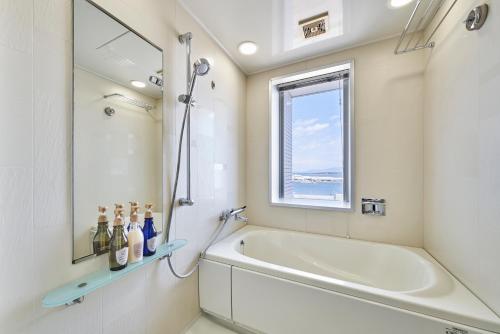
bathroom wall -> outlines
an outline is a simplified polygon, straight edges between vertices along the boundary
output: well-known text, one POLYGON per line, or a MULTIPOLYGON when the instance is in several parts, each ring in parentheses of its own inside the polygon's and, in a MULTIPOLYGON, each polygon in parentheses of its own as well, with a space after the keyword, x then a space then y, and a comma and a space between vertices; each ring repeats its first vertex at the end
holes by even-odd
MULTIPOLYGON (((114 203, 124 203, 126 208, 124 215, 129 216, 129 200, 138 200, 142 208, 145 202, 152 203, 156 221, 160 222, 162 213, 162 119, 162 102, 116 83, 81 68, 76 68, 74 72, 74 85, 75 89, 74 102, 75 178, 74 182, 75 190, 75 221, 73 233, 75 242, 74 253, 76 259, 92 254, 90 228, 95 227, 96 211, 99 205, 108 206, 108 217, 112 222, 114 203), (104 99, 103 96, 111 93, 120 93, 156 107, 148 113, 143 109, 114 99, 104 99), (106 107, 115 108, 115 114, 110 117, 103 112, 106 107)), ((157 228, 161 232, 161 225, 157 228)), ((144 211, 141 207, 141 216, 144 211)))
POLYGON ((500 315, 500 285, 497 280, 500 275, 500 263, 498 259, 500 252, 500 155, 499 151, 500 135, 500 42, 500 0, 486 1, 459 1, 444 22, 436 37, 436 47, 426 54, 424 131, 424 168, 425 248, 440 262, 500 315), (472 7, 485 2, 490 5, 489 17, 481 30, 469 33, 462 22, 472 7))
POLYGON ((393 52, 397 39, 389 39, 261 73, 249 76, 247 83, 247 195, 249 208, 248 213, 252 224, 303 231, 414 246, 423 246, 423 200, 422 196, 423 184, 423 136, 423 53, 414 53, 403 56, 395 56, 393 52), (354 175, 354 212, 350 213, 309 209, 274 207, 269 204, 269 123, 269 80, 274 77, 336 63, 354 59, 354 116, 355 120, 354 175), (386 198, 387 202, 387 217, 362 216, 360 212, 360 197, 386 198))
MULTIPOLYGON (((197 276, 181 281, 172 276, 165 261, 149 265, 114 284, 89 295, 83 304, 65 308, 42 309, 41 300, 46 291, 108 264, 105 257, 75 265, 71 264, 72 245, 71 200, 71 75, 72 69, 71 0, 2 0, 0 4, 0 97, 3 104, 0 132, 0 225, 5 233, 0 233, 0 242, 3 258, 0 264, 0 333, 66 334, 71 333, 180 333, 199 313, 197 287, 197 276)), ((164 109, 169 120, 167 124, 165 162, 171 177, 182 106, 176 102, 176 96, 185 91, 185 48, 177 42, 177 34, 193 31, 193 59, 202 56, 210 57, 214 65, 209 75, 200 79, 197 91, 198 108, 193 113, 193 194, 196 206, 176 211, 174 231, 176 237, 189 239, 189 246, 174 256, 175 266, 181 271, 193 261, 218 222, 217 217, 221 210, 245 203, 245 153, 244 138, 245 77, 223 52, 174 0, 99 0, 98 3, 164 49, 166 78, 164 109), (216 85, 214 91, 209 87, 212 79, 216 85)))

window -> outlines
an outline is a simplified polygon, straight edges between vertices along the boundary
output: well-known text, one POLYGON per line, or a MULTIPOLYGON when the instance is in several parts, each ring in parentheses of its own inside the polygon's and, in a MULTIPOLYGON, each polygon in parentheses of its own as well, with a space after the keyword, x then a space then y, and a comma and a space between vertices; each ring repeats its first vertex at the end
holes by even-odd
POLYGON ((271 79, 271 203, 279 205, 351 210, 351 165, 351 125, 352 63, 340 65, 282 78, 271 79))

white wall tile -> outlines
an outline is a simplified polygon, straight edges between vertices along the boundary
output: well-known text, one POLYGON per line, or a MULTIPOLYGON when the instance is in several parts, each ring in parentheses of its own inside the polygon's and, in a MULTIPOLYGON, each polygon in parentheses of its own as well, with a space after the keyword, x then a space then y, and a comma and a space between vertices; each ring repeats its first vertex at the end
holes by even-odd
POLYGON ((500 276, 500 266, 498 260, 500 237, 499 221, 500 213, 498 204, 500 180, 500 157, 498 151, 500 117, 498 88, 500 84, 500 46, 497 42, 500 23, 499 1, 488 1, 491 10, 485 25, 479 32, 468 32, 464 29, 462 21, 472 7, 484 3, 480 1, 459 2, 444 22, 436 37, 436 46, 428 55, 425 77, 424 158, 425 200, 424 208, 425 216, 425 248, 495 311, 500 315, 500 289, 496 277, 500 276))
POLYGON ((32 77, 32 55, 27 53, 18 51, 0 44, 0 82, 0 98, 3 104, 2 122, 0 122, 0 131, 4 139, 0 141, 0 166, 4 167, 8 166, 13 167, 32 167, 33 143, 33 126, 32 113, 33 109, 32 86, 33 82, 32 77))
POLYGON ((185 328, 199 315, 198 296, 198 277, 197 272, 189 278, 181 280, 177 279, 165 279, 165 277, 171 276, 166 261, 161 264, 161 269, 158 267, 148 271, 148 280, 149 286, 147 294, 148 302, 155 306, 148 308, 145 325, 148 327, 148 334, 173 334, 182 333, 185 328))
POLYGON ((101 295, 99 291, 95 293, 87 296, 84 303, 75 305, 70 307, 63 307, 55 309, 46 310, 37 314, 32 320, 28 328, 27 334, 43 334, 47 333, 56 334, 90 334, 102 334, 102 316, 101 295))
MULTIPOLYGON (((177 31, 181 33, 192 32, 194 37, 192 47, 192 61, 202 57, 209 57, 213 62, 210 72, 206 75, 198 78, 195 93, 197 106, 191 110, 192 133, 191 144, 191 192, 195 205, 191 207, 183 207, 177 206, 174 213, 175 237, 188 239, 189 243, 183 250, 175 254, 173 261, 175 267, 181 274, 187 271, 194 265, 197 258, 206 245, 219 223, 218 217, 223 210, 245 204, 244 195, 245 172, 243 155, 235 154, 239 148, 244 146, 244 124, 238 121, 244 118, 243 107, 245 77, 203 31, 200 27, 190 23, 189 14, 179 5, 176 10, 177 31), (216 90, 211 89, 211 80, 216 81, 216 90), (233 132, 228 134, 231 127, 233 132)), ((185 92, 185 47, 177 44, 173 51, 175 55, 174 75, 179 79, 172 85, 176 96, 185 92)), ((186 196, 186 168, 185 164, 186 144, 184 139, 182 164, 178 188, 178 199, 186 196)), ((185 108, 184 104, 175 103, 175 114, 176 150, 185 108)), ((225 229, 226 233, 242 226, 241 224, 232 224, 225 229)))
POLYGON ((35 202, 35 223, 36 227, 66 224, 70 224, 71 176, 71 115, 72 105, 71 101, 72 61, 71 43, 59 38, 55 35, 43 32, 36 32, 34 47, 34 162, 35 184, 34 190, 35 202), (47 196, 47 189, 58 189, 51 192, 51 196, 47 196))
POLYGON ((0 264, 0 275, 1 279, 0 290, 1 299, 0 304, 0 333, 6 333, 21 332, 29 323, 33 307, 33 292, 32 281, 35 274, 34 265, 33 239, 34 235, 32 225, 32 169, 28 168, 0 168, 0 212, 0 225, 4 233, 0 233, 0 250, 4 256, 0 264))
MULTIPOLYGON (((71 92, 72 84, 71 0, 6 0, 0 2, 0 94, 6 111, 0 126, 0 210, 0 225, 13 233, 0 235, 2 248, 8 259, 0 264, 0 332, 29 334, 68 333, 123 333, 178 334, 199 315, 197 273, 185 281, 173 277, 165 260, 152 264, 107 288, 91 293, 81 305, 48 309, 41 307, 41 300, 48 291, 71 280, 108 265, 107 257, 103 256, 72 266, 71 195, 71 92), (23 287, 12 290, 12 286, 23 287)), ((194 32, 193 57, 213 56, 219 67, 214 67, 210 75, 216 76, 220 86, 225 88, 223 94, 210 90, 210 76, 201 78, 197 94, 205 107, 195 120, 205 122, 210 112, 216 114, 214 98, 222 100, 224 123, 234 131, 227 142, 227 132, 198 124, 194 126, 193 174, 195 199, 200 204, 185 212, 178 212, 173 228, 179 225, 179 234, 189 239, 189 247, 173 260, 185 267, 195 259, 216 225, 219 211, 244 201, 244 156, 235 148, 244 146, 244 99, 245 77, 210 38, 179 5, 176 0, 160 1, 130 1, 100 0, 99 4, 164 49, 166 74, 165 108, 167 122, 166 141, 166 164, 171 181, 173 160, 178 134, 175 124, 179 122, 180 106, 176 104, 176 96, 185 90, 185 49, 177 42, 178 31, 194 32), (214 171, 217 143, 224 144, 223 151, 231 152, 224 160, 223 176, 214 171), (222 187, 216 188, 216 179, 228 176, 237 182, 218 183, 222 187), (219 70, 225 75, 215 75, 219 70)))
POLYGON ((147 328, 144 324, 144 320, 148 311, 150 306, 147 299, 146 288, 147 284, 145 270, 132 273, 132 274, 103 290, 102 315, 103 321, 102 328, 103 334, 135 333, 140 334, 146 333, 147 328))
POLYGON ((72 40, 72 0, 34 0, 34 27, 36 31, 50 33, 56 36, 60 39, 69 41, 72 40))
POLYGON ((248 167, 247 174, 247 193, 250 217, 252 224, 307 231, 318 233, 345 236, 349 233, 352 238, 393 243, 412 246, 423 246, 423 165, 422 132, 424 55, 416 53, 398 57, 393 55, 394 38, 287 66, 279 69, 250 76, 247 83, 247 143, 246 150, 248 167), (354 59, 354 117, 355 121, 354 176, 354 212, 315 211, 303 209, 275 207, 269 205, 269 96, 268 87, 270 78, 336 63, 354 59), (360 210, 361 197, 385 198, 388 204, 386 217, 362 216, 360 210))
POLYGON ((306 210, 306 232, 329 235, 344 237, 347 237, 349 234, 348 227, 349 221, 349 217, 341 212, 326 212, 322 210, 306 210))
POLYGON ((497 147, 500 140, 500 95, 498 91, 500 84, 500 47, 497 42, 500 29, 500 22, 499 1, 489 1, 492 11, 488 20, 488 24, 484 26, 481 32, 477 37, 480 50, 479 55, 479 168, 479 196, 478 201, 479 265, 480 281, 474 285, 481 297, 500 314, 500 286, 495 278, 500 276, 500 268, 498 258, 500 251, 500 208, 497 201, 500 197, 500 152, 497 147))
POLYGON ((30 54, 32 50, 33 30, 33 1, 27 0, 2 0, 0 3, 0 45, 22 52, 30 54))

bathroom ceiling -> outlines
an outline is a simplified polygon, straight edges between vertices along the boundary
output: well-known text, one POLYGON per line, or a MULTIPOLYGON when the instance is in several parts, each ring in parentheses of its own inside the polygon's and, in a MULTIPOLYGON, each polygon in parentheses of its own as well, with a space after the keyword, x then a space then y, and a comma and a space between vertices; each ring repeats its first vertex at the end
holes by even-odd
POLYGON ((391 8, 388 0, 224 0, 180 0, 183 5, 220 44, 240 67, 248 74, 257 72, 354 46, 398 35, 406 23, 413 8, 413 4, 397 9, 391 8), (302 32, 297 23, 301 20, 328 11, 327 33, 305 40, 300 36, 302 32), (255 55, 242 55, 238 50, 238 45, 244 41, 255 41, 259 48, 255 55))

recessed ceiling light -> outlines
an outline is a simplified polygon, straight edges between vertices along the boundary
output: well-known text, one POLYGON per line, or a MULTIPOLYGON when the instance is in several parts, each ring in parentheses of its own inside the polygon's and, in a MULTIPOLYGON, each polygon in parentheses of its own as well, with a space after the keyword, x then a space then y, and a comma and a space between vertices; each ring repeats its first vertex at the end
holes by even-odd
POLYGON ((139 88, 143 88, 147 85, 144 82, 135 80, 131 80, 133 81, 130 81, 131 85, 133 85, 135 87, 139 88))
POLYGON ((247 41, 240 43, 238 47, 239 52, 245 55, 251 55, 256 53, 258 48, 257 44, 251 41, 247 41))
POLYGON ((407 5, 414 1, 415 0, 390 0, 389 3, 390 7, 395 8, 399 8, 407 5))

